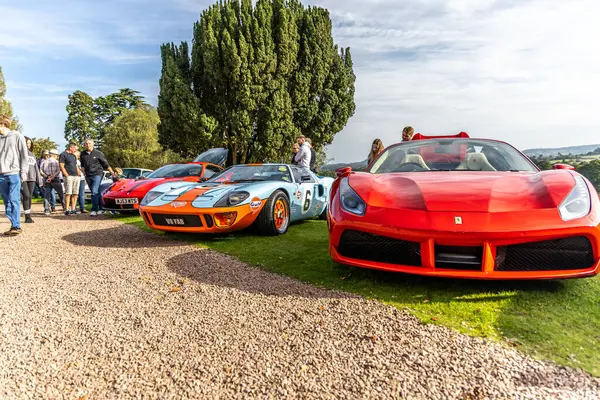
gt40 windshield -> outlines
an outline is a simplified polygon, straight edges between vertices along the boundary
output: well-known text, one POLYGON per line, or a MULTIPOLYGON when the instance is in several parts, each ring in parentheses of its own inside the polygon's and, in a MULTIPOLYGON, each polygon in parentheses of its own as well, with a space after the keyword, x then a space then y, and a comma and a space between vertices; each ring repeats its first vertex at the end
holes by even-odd
POLYGON ((202 172, 202 165, 198 164, 173 164, 169 165, 166 165, 158 169, 147 176, 148 179, 159 178, 173 178, 193 176, 200 176, 202 172))
POLYGON ((389 147, 378 156, 367 171, 376 174, 399 172, 455 171, 515 171, 534 172, 538 171, 533 163, 511 146, 504 143, 491 140, 457 139, 435 139, 433 140, 421 140, 394 145, 389 147))
POLYGON ((218 175, 210 179, 208 182, 225 183, 250 182, 273 181, 277 181, 292 182, 289 168, 283 165, 235 165, 230 167, 218 175))

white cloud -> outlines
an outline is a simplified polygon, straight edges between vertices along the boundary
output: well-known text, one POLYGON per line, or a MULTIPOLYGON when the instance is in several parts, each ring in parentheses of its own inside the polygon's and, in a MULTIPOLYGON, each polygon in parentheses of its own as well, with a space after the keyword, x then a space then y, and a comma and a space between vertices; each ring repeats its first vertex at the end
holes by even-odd
MULTIPOLYGON (((409 124, 424 134, 453 133, 464 130, 475 136, 504 139, 520 148, 560 146, 600 142, 597 132, 600 128, 600 56, 596 49, 595 38, 600 36, 600 25, 596 21, 600 6, 596 0, 318 0, 307 2, 328 8, 333 21, 335 43, 351 47, 357 76, 355 115, 329 148, 328 156, 340 161, 353 161, 365 158, 373 139, 379 137, 387 144, 397 141, 404 126, 409 124)), ((160 68, 158 46, 167 41, 192 40, 192 24, 213 0, 129 0, 37 2, 28 8, 25 0, 17 2, 0 0, 0 62, 18 65, 37 55, 39 68, 44 69, 44 60, 53 57, 77 59, 89 57, 114 64, 145 63, 144 70, 160 68)), ((151 103, 156 103, 158 80, 124 80, 116 68, 104 76, 98 71, 73 71, 66 68, 51 80, 32 78, 26 82, 16 82, 6 76, 17 113, 22 114, 26 129, 43 130, 50 125, 60 137, 66 112, 57 97, 81 89, 93 96, 103 95, 127 86, 141 91, 151 103), (42 106, 44 97, 52 106, 42 106), (44 121, 35 121, 43 111, 44 121)))
POLYGON ((352 47, 357 77, 356 92, 357 112, 330 147, 328 155, 339 161, 352 161, 364 158, 373 139, 378 136, 387 144, 398 141, 403 127, 410 124, 423 134, 469 132, 474 136, 500 138, 520 148, 582 144, 599 142, 600 119, 596 111, 600 106, 600 57, 594 49, 593 38, 600 36, 600 28, 595 17, 600 11, 600 4, 592 0, 569 1, 444 1, 398 1, 361 2, 353 0, 341 2, 331 0, 318 3, 329 8, 334 22, 334 38, 339 45, 352 47))
POLYGON ((136 46, 143 45, 159 46, 151 33, 157 31, 161 26, 161 21, 157 16, 155 21, 151 18, 141 25, 126 3, 122 4, 113 1, 93 3, 60 1, 56 3, 40 4, 40 7, 26 8, 19 4, 8 6, 0 6, 0 11, 3 21, 0 25, 0 52, 11 54, 29 54, 60 59, 84 57, 91 57, 117 64, 134 64, 160 60, 158 49, 149 53, 140 51, 136 46))

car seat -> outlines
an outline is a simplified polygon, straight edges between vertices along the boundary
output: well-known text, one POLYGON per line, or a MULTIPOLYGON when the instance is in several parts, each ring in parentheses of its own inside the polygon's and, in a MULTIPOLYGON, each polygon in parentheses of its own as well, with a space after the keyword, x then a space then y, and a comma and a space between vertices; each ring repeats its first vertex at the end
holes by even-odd
POLYGON ((416 154, 408 154, 402 159, 401 164, 412 163, 418 164, 423 168, 427 170, 431 170, 430 169, 421 156, 422 155, 416 154))
POLYGON ((481 153, 467 153, 463 161, 457 166, 456 170, 484 171, 497 171, 489 162, 485 154, 481 153))

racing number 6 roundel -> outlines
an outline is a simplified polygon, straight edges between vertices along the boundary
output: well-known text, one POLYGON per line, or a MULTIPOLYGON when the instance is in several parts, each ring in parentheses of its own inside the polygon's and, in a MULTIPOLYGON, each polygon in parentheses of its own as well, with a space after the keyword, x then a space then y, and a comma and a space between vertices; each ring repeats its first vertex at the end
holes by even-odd
POLYGON ((302 203, 302 214, 306 214, 310 209, 312 200, 312 191, 309 189, 307 189, 304 194, 303 200, 302 203))

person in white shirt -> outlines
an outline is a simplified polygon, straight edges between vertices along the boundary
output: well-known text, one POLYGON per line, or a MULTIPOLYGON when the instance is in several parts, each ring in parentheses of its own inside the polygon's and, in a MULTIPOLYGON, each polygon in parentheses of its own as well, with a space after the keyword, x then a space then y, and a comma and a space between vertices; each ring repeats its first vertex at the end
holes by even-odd
POLYGON ((304 135, 299 135, 296 140, 300 147, 299 151, 295 155, 294 160, 300 168, 310 171, 311 153, 310 146, 306 143, 306 139, 304 135))

